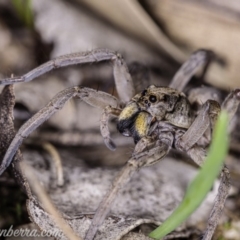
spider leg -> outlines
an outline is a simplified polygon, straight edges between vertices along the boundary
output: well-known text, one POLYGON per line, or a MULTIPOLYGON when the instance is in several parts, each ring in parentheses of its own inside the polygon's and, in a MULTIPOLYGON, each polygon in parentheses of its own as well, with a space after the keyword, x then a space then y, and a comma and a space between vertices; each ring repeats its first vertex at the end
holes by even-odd
MULTIPOLYGON (((198 115, 192 124, 186 132, 180 137, 176 140, 175 145, 176 149, 186 152, 198 166, 202 166, 206 156, 206 150, 196 144, 207 130, 212 129, 214 125, 219 112, 220 112, 220 106, 216 101, 212 100, 207 100, 203 105, 198 115)), ((220 182, 221 182, 218 191, 210 216, 208 220, 207 227, 204 236, 203 240, 209 240, 211 239, 217 225, 223 209, 225 201, 228 195, 228 190, 230 185, 229 182, 229 176, 227 176, 227 169, 225 172, 226 166, 222 171, 220 182)))
POLYGON ((229 93, 229 94, 225 99, 223 103, 222 104, 222 109, 225 109, 228 113, 228 115, 230 119, 231 120, 235 114, 238 108, 239 103, 240 99, 240 89, 236 89, 229 93))
POLYGON ((188 100, 190 101, 191 105, 195 105, 197 108, 203 104, 209 99, 214 100, 218 102, 221 102, 221 95, 219 91, 216 88, 212 87, 204 86, 199 87, 193 88, 188 91, 188 100))
POLYGON ((31 118, 21 127, 16 135, 12 141, 4 157, 0 167, 0 176, 4 172, 7 167, 11 164, 12 160, 23 140, 40 125, 45 121, 51 117, 54 113, 62 108, 67 101, 73 97, 77 96, 81 98, 82 100, 95 107, 102 108, 106 107, 107 105, 111 104, 116 107, 118 106, 118 102, 116 98, 104 92, 96 91, 92 89, 88 88, 80 87, 71 87, 60 92, 43 108, 38 112, 31 118))
POLYGON ((134 94, 134 90, 132 80, 130 75, 126 64, 121 55, 113 51, 106 49, 98 49, 87 52, 74 53, 61 56, 49 61, 45 63, 25 74, 19 77, 13 77, 0 80, 0 85, 7 85, 15 83, 24 82, 28 82, 50 71, 55 69, 72 65, 90 63, 104 61, 113 61, 114 63, 113 72, 117 90, 120 98, 124 103, 128 102, 134 94))
MULTIPOLYGON (((202 106, 197 117, 185 134, 181 137, 181 141, 179 141, 179 144, 184 145, 182 149, 189 149, 202 137, 203 133, 208 133, 208 138, 211 139, 211 132, 215 123, 217 117, 220 110, 219 106, 217 102, 213 100, 207 100, 202 106)), ((235 114, 238 108, 240 100, 240 89, 235 89, 228 95, 224 101, 221 106, 221 109, 223 109, 227 111, 229 118, 229 123, 230 127, 229 131, 231 132, 232 129, 234 129, 234 124, 236 124, 236 118, 235 114)))
MULTIPOLYGON (((221 173, 220 180, 220 184, 216 198, 211 212, 208 220, 207 229, 203 237, 203 240, 209 240, 211 239, 222 213, 224 206, 226 198, 227 198, 230 186, 230 174, 228 168, 224 166, 221 173)), ((228 112, 230 123, 230 125, 233 119, 239 105, 240 99, 240 90, 236 89, 231 92, 224 101, 222 105, 222 109, 224 109, 228 112)))
MULTIPOLYGON (((198 116, 191 126, 183 136, 179 138, 181 141, 177 141, 175 145, 177 149, 184 151, 200 166, 202 165, 205 159, 206 155, 206 151, 202 147, 195 145, 201 136, 200 135, 204 133, 205 128, 209 127, 213 128, 217 116, 219 111, 219 108, 214 100, 208 100, 203 106, 198 116)), ((228 193, 230 186, 230 175, 228 170, 226 166, 224 166, 221 173, 220 180, 220 184, 216 198, 211 212, 207 224, 207 228, 203 237, 203 240, 209 240, 212 238, 213 234, 221 216, 228 193)), ((236 89, 231 92, 227 97, 223 103, 221 108, 228 112, 230 123, 233 118, 237 110, 240 100, 240 90, 236 89)))
POLYGON ((220 180, 220 184, 218 189, 218 193, 215 199, 214 204, 212 210, 208 219, 207 226, 206 230, 203 237, 203 240, 211 240, 216 228, 224 208, 225 201, 228 195, 229 190, 230 186, 230 174, 228 168, 225 166, 224 166, 221 173, 220 180))
POLYGON ((198 115, 193 122, 186 132, 179 138, 176 140, 175 145, 178 150, 185 151, 189 150, 190 148, 196 144, 210 126, 211 130, 212 129, 214 125, 218 115, 220 111, 220 106, 216 101, 212 100, 207 100, 202 106, 201 110, 200 110, 198 115))
POLYGON ((153 136, 147 136, 142 138, 141 138, 138 143, 137 143, 135 147, 134 152, 133 154, 135 155, 142 152, 147 151, 152 148, 153 148, 156 143, 156 138, 153 136))
MULTIPOLYGON (((216 197, 210 214, 208 219, 207 224, 206 230, 202 239, 205 240, 211 240, 217 226, 223 210, 226 199, 227 198, 230 186, 230 176, 228 168, 224 165, 220 176, 220 184, 218 190, 217 196, 216 197)), ((188 152, 187 153, 194 161, 197 165, 201 167, 205 159, 206 155, 206 150, 196 145, 186 151, 188 152)))
POLYGON ((134 95, 135 93, 133 85, 132 79, 127 66, 120 54, 116 54, 116 57, 113 58, 114 62, 114 66, 113 70, 116 87, 118 94, 120 99, 125 103, 129 102, 134 95))
POLYGON ((24 82, 28 82, 50 71, 58 68, 72 65, 88 63, 104 61, 105 60, 110 60, 117 55, 112 51, 111 51, 104 49, 97 49, 89 52, 79 53, 74 53, 61 56, 60 56, 45 63, 41 65, 27 73, 19 77, 13 77, 0 80, 0 84, 3 85, 7 85, 15 83, 24 82))
POLYGON ((108 122, 111 115, 116 116, 118 116, 120 114, 121 110, 117 108, 114 108, 109 105, 110 106, 105 107, 105 108, 102 115, 101 119, 100 130, 104 140, 105 145, 111 150, 115 150, 116 148, 116 147, 115 143, 111 140, 110 136, 110 132, 108 126, 108 122))
POLYGON ((240 89, 235 89, 227 96, 222 104, 221 108, 227 111, 229 118, 229 132, 231 132, 233 130, 236 123, 237 117, 235 114, 238 108, 240 100, 240 89))
MULTIPOLYGON (((100 203, 85 237, 85 240, 92 240, 94 237, 99 227, 103 222, 111 208, 114 201, 121 190, 128 182, 136 171, 142 167, 150 165, 158 161, 167 155, 172 145, 173 139, 173 135, 166 133, 161 139, 157 141, 154 147, 151 145, 153 141, 149 139, 151 141, 145 140, 139 140, 144 142, 145 148, 152 147, 152 148, 139 153, 134 151, 132 158, 130 158, 126 164, 117 176, 114 181, 111 190, 108 192, 100 203)), ((137 147, 139 143, 135 146, 137 147)))
POLYGON ((194 52, 190 57, 181 67, 176 73, 173 78, 169 86, 171 88, 177 89, 178 91, 182 91, 189 81, 193 75, 197 73, 198 70, 202 67, 207 65, 211 58, 211 57, 213 54, 211 51, 207 50, 199 50, 195 52, 194 52))
MULTIPOLYGON (((218 189, 218 193, 215 199, 213 207, 208 219, 207 226, 206 230, 203 237, 203 240, 211 240, 222 213, 224 207, 225 201, 228 195, 228 193, 230 186, 230 176, 228 168, 224 166, 221 173, 220 178, 220 184, 218 189)), ((197 165, 201 166, 203 163, 206 156, 206 150, 198 146, 193 147, 187 151, 188 155, 192 158, 197 165)))

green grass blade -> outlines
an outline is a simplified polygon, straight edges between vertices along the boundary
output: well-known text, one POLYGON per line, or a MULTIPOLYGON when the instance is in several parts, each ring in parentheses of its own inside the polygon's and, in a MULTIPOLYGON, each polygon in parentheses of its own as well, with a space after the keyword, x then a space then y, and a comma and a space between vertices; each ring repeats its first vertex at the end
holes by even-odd
POLYGON ((34 25, 34 19, 32 10, 31 5, 31 0, 12 0, 12 4, 16 11, 21 21, 28 27, 32 29, 34 25))
POLYGON ((219 174, 222 168, 225 158, 227 154, 229 141, 228 140, 227 128, 228 124, 228 117, 226 112, 222 111, 218 119, 214 130, 212 143, 210 147, 208 155, 204 164, 196 177, 189 186, 185 196, 183 200, 179 206, 165 222, 160 226, 149 234, 150 237, 156 239, 160 239, 165 236, 172 231, 190 216, 202 202, 210 190, 215 180, 219 174))

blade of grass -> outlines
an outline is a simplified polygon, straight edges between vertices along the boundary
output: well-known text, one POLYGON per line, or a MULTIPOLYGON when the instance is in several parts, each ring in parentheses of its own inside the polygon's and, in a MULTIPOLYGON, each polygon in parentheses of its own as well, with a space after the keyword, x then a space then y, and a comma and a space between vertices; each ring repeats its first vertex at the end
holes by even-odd
POLYGON ((12 4, 16 11, 20 19, 28 28, 32 29, 34 25, 34 21, 33 14, 31 7, 31 0, 12 0, 12 4))
POLYGON ((228 140, 227 128, 228 122, 228 117, 226 112, 222 111, 218 119, 214 130, 212 143, 210 147, 208 155, 200 171, 196 177, 189 186, 185 196, 183 200, 179 206, 165 222, 160 226, 149 234, 150 237, 156 239, 160 239, 165 236, 172 231, 190 216, 197 208, 202 202, 210 190, 215 180, 219 174, 222 168, 225 158, 227 154, 229 141, 228 140))

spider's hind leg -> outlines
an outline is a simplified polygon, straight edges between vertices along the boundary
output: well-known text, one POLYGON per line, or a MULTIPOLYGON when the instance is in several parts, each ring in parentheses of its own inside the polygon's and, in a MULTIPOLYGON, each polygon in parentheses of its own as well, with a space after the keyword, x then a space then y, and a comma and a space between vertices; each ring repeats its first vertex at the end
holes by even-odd
MULTIPOLYGON (((216 197, 210 214, 207 222, 207 226, 202 239, 205 240, 211 240, 223 211, 225 202, 228 195, 229 190, 230 186, 230 176, 228 168, 224 165, 220 175, 220 184, 218 188, 218 192, 216 197)), ((190 149, 188 150, 188 154, 194 161, 196 163, 200 166, 202 165, 205 159, 206 155, 206 150, 201 147, 195 145, 190 149)))
MULTIPOLYGON (((197 117, 185 134, 178 139, 175 144, 176 148, 180 150, 184 151, 200 166, 202 165, 205 159, 206 155, 206 149, 196 144, 204 133, 208 130, 213 128, 220 109, 216 102, 212 100, 208 100, 202 107, 197 117)), ((221 173, 220 179, 220 183, 217 195, 211 212, 208 221, 206 230, 204 235, 203 240, 210 240, 212 237, 221 216, 228 193, 230 186, 230 177, 229 172, 226 166, 224 166, 221 173)), ((229 116, 230 124, 231 124, 240 102, 240 90, 236 89, 230 93, 222 104, 221 108, 227 111, 229 116)))
POLYGON ((203 67, 203 66, 207 67, 214 53, 208 50, 199 50, 195 52, 190 56, 190 57, 180 68, 175 74, 169 86, 171 88, 177 89, 178 91, 182 91, 190 80, 193 75, 197 73, 197 71, 203 67))
POLYGON ((229 96, 227 96, 222 104, 221 108, 227 111, 229 119, 229 132, 232 132, 236 124, 237 118, 236 120, 237 116, 234 114, 236 114, 240 101, 240 89, 236 89, 234 90, 227 95, 229 96))
POLYGON ((192 148, 196 143, 198 143, 207 130, 212 130, 217 118, 220 111, 220 106, 217 101, 211 100, 207 100, 202 106, 198 114, 198 115, 193 122, 186 132, 181 136, 176 139, 175 144, 176 149, 188 153, 188 150, 192 148))
POLYGON ((203 240, 211 240, 217 226, 220 218, 222 214, 223 208, 224 210, 224 205, 229 192, 230 186, 230 174, 228 168, 225 166, 224 166, 221 172, 220 179, 220 184, 219 186, 217 195, 215 199, 213 207, 208 219, 207 226, 206 230, 203 237, 203 240))

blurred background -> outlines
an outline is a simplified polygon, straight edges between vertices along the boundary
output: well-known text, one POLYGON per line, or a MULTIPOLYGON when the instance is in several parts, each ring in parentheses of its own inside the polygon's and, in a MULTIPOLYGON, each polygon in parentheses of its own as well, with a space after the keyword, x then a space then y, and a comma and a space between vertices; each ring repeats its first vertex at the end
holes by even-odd
MULTIPOLYGON (((204 78, 194 77, 189 88, 203 85, 211 85, 218 89, 223 99, 227 91, 240 87, 240 2, 236 0, 181 0, 113 0, 109 1, 101 0, 0 0, 0 79, 6 78, 13 75, 19 76, 47 61, 58 56, 70 53, 87 51, 97 48, 107 48, 121 53, 126 61, 134 81, 135 88, 139 91, 151 84, 167 86, 174 74, 184 61, 197 49, 210 49, 216 54, 217 58, 210 66, 204 78)), ((73 147, 76 154, 81 150, 81 156, 89 161, 93 165, 106 164, 110 166, 120 165, 127 160, 126 151, 127 145, 127 156, 131 155, 132 140, 124 138, 118 135, 113 120, 111 130, 116 142, 119 147, 116 153, 116 161, 111 161, 111 152, 103 146, 103 142, 99 132, 99 118, 101 111, 94 109, 79 101, 72 100, 64 108, 33 134, 28 144, 36 145, 36 141, 47 141, 65 147, 73 147)), ((51 99, 58 92, 70 86, 79 85, 95 88, 116 95, 112 72, 112 64, 108 62, 93 64, 63 68, 45 75, 34 81, 15 85, 16 99, 16 105, 14 114, 17 128, 51 99)), ((235 141, 231 148, 232 156, 228 159, 233 177, 233 183, 237 190, 234 200, 231 204, 232 209, 240 209, 239 189, 240 185, 240 165, 237 159, 240 150, 238 134, 236 132, 235 141)), ((19 211, 26 198, 21 197, 19 203, 12 203, 10 212, 14 214, 18 211, 19 219, 19 223, 26 222, 27 218, 23 211, 19 211)), ((15 185, 8 179, 4 178, 1 185, 1 190, 7 197, 12 193, 3 188, 7 183, 15 189, 15 185)), ((5 219, 0 219, 0 226, 13 221, 7 209, 5 219)), ((239 213, 233 216, 237 223, 240 231, 239 213)), ((2 209, 10 204, 4 200, 0 205, 2 209)))

